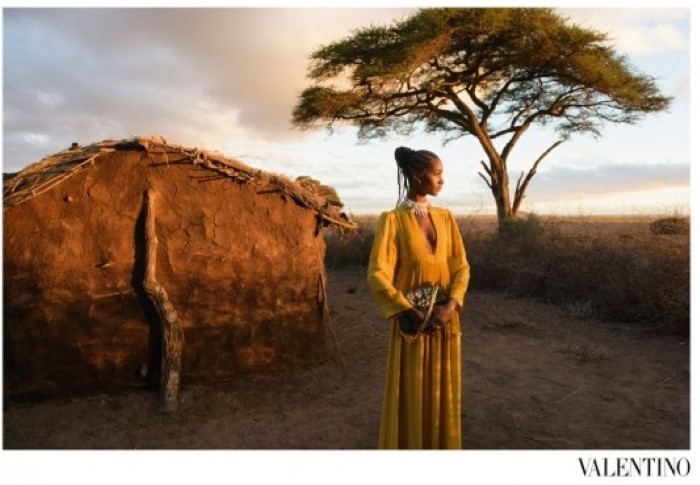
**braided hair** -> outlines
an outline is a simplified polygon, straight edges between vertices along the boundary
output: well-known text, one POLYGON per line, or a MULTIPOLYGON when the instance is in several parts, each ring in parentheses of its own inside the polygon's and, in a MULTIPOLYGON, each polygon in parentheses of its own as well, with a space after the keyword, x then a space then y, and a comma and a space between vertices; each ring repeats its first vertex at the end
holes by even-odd
POLYGON ((397 165, 397 183, 399 191, 399 195, 397 205, 401 202, 406 195, 410 186, 413 182, 413 177, 423 175, 430 167, 433 161, 439 161, 439 157, 433 152, 426 150, 414 150, 401 146, 395 149, 394 155, 397 165))

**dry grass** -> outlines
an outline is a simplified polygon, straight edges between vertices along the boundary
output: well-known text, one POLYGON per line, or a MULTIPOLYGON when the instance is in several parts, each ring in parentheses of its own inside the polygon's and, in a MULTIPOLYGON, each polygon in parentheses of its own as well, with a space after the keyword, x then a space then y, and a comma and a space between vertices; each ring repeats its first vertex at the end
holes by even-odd
POLYGON ((581 364, 590 363, 600 363, 602 360, 611 359, 606 349, 603 347, 587 341, 577 340, 567 337, 561 345, 558 351, 564 353, 576 356, 581 364))
POLYGON ((485 320, 481 325, 481 328, 491 330, 505 330, 531 334, 540 333, 540 328, 527 317, 516 312, 515 314, 504 315, 500 315, 499 318, 485 320))
MULTIPOLYGON (((508 292, 515 296, 527 296, 562 305, 575 318, 595 317, 625 322, 644 324, 647 328, 666 332, 688 334, 690 319, 690 234, 656 234, 653 229, 657 216, 611 216, 547 217, 530 215, 499 236, 495 216, 462 216, 457 219, 467 250, 472 272, 471 288, 508 292)), ((341 236, 336 232, 326 233, 328 246, 327 264, 332 267, 361 266, 367 264, 377 216, 355 217, 359 227, 358 231, 341 236)))
POLYGON ((346 230, 342 228, 332 228, 324 233, 328 248, 325 260, 326 266, 332 268, 341 268, 351 266, 362 266, 367 264, 374 237, 374 233, 378 220, 378 216, 361 216, 354 217, 354 221, 357 225, 357 230, 346 230))

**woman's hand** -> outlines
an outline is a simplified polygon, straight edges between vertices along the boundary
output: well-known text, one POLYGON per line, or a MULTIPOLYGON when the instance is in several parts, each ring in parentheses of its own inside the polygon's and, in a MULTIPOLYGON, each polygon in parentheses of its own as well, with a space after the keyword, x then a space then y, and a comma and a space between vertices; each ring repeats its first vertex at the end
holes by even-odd
POLYGON ((434 331, 439 329, 443 325, 449 322, 451 318, 457 307, 457 303, 454 299, 450 298, 446 303, 439 305, 435 305, 433 315, 430 322, 429 327, 434 327, 434 331))
POLYGON ((413 307, 408 310, 405 313, 411 320, 414 325, 416 329, 422 324, 425 318, 425 313, 414 307, 413 307))
POLYGON ((401 331, 406 334, 411 335, 415 335, 418 329, 422 323, 426 315, 421 311, 413 307, 400 314, 398 320, 401 331))

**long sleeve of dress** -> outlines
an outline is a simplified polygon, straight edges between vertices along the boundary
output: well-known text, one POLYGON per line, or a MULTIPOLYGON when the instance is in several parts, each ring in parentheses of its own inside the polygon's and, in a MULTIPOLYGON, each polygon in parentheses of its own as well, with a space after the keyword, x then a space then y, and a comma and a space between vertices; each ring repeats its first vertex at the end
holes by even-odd
POLYGON ((450 248, 447 260, 450 273, 450 278, 451 282, 450 289, 450 297, 457 301, 460 308, 463 306, 463 301, 467 290, 470 277, 470 267, 466 258, 466 253, 460 231, 453 215, 449 213, 450 248))
POLYGON ((393 283, 398 253, 396 227, 396 221, 393 214, 385 212, 380 215, 377 227, 368 265, 367 281, 370 289, 379 304, 381 313, 388 319, 412 307, 401 291, 397 290, 393 283))

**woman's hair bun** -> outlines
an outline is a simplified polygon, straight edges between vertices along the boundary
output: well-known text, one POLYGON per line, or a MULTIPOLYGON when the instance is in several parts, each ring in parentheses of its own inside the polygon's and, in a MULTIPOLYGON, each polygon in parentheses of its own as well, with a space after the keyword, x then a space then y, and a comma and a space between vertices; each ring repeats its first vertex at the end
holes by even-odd
POLYGON ((405 165, 411 157, 414 151, 407 147, 401 146, 396 149, 394 154, 396 162, 401 166, 405 166, 405 165))

